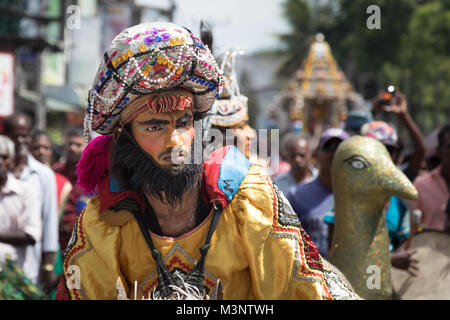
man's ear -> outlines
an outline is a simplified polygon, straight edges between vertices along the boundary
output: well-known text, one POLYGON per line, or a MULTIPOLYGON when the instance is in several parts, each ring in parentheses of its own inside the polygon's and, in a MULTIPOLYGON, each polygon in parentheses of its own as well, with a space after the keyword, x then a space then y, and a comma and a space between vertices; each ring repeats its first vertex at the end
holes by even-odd
POLYGON ((114 143, 116 143, 117 142, 123 129, 121 128, 123 127, 118 126, 113 129, 113 134, 112 132, 114 143))

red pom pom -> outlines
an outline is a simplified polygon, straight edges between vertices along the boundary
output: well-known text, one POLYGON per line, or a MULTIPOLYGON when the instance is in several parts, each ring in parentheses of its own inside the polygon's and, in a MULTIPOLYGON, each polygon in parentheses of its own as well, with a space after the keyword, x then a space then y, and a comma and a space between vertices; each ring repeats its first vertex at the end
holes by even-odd
POLYGON ((99 136, 89 142, 83 152, 80 160, 77 165, 78 184, 82 188, 83 192, 89 193, 97 191, 97 186, 100 180, 108 173, 110 152, 112 144, 112 135, 106 135, 104 136, 99 136))

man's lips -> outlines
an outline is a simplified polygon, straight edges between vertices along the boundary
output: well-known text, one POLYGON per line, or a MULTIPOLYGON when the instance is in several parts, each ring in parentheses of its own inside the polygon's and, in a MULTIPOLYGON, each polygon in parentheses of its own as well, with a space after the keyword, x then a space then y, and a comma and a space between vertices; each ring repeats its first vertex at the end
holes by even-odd
POLYGON ((172 151, 172 152, 165 154, 159 158, 161 159, 161 160, 168 163, 177 164, 181 164, 185 158, 184 156, 184 152, 182 151, 172 151))

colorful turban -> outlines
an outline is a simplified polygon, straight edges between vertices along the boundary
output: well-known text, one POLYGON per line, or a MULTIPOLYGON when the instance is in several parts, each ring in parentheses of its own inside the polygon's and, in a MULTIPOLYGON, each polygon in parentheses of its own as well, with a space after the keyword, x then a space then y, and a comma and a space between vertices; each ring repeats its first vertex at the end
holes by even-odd
POLYGON ((230 50, 225 54, 220 67, 224 77, 224 88, 215 105, 216 114, 211 118, 211 124, 215 126, 226 127, 231 127, 239 123, 244 120, 248 120, 248 109, 247 104, 248 98, 245 96, 240 94, 235 67, 235 56, 238 54, 243 54, 243 52, 239 50, 230 50))
POLYGON ((396 130, 392 126, 385 122, 381 121, 373 121, 365 124, 361 129, 361 135, 371 137, 377 139, 385 145, 397 147, 398 143, 398 136, 396 130))
POLYGON ((210 109, 221 92, 223 85, 222 73, 208 47, 203 44, 199 38, 194 35, 186 28, 167 22, 153 22, 140 24, 126 29, 116 36, 105 53, 94 81, 93 87, 89 92, 87 113, 85 119, 85 131, 91 129, 100 134, 110 134, 120 119, 121 112, 140 97, 152 93, 170 89, 186 89, 193 94, 195 111, 204 112, 210 109))

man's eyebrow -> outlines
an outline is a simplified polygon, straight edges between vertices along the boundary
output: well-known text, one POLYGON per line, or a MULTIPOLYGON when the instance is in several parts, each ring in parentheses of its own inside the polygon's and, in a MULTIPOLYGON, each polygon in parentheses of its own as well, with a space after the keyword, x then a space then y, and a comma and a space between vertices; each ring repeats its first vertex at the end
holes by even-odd
POLYGON ((169 124, 171 123, 167 120, 157 119, 153 118, 148 120, 142 121, 136 121, 141 125, 148 125, 165 124, 169 124))

